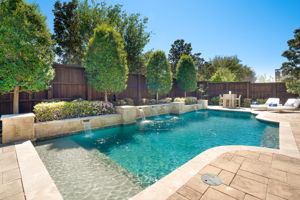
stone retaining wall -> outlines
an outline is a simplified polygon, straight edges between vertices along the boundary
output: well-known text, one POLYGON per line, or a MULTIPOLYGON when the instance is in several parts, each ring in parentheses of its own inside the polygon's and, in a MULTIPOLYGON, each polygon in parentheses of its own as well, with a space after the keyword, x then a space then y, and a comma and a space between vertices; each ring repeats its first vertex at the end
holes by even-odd
POLYGON ((3 129, 2 133, 3 137, 3 143, 24 140, 31 140, 51 138, 67 134, 71 134, 82 131, 86 129, 93 129, 118 125, 123 125, 133 123, 139 118, 142 118, 142 113, 144 113, 144 117, 148 117, 156 115, 169 114, 179 114, 207 108, 207 100, 199 100, 198 104, 190 105, 186 105, 182 102, 175 102, 167 104, 136 106, 120 106, 116 107, 117 114, 114 114, 97 116, 67 119, 44 122, 34 123, 34 119, 35 115, 32 113, 17 115, 4 115, 1 119, 3 122, 3 129), (88 123, 87 127, 84 126, 88 123))

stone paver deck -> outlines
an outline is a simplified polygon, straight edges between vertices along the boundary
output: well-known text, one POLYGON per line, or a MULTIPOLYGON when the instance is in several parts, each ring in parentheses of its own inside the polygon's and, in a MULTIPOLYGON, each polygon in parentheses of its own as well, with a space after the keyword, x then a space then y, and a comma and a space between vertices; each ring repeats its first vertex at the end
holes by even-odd
POLYGON ((25 200, 25 198, 21 176, 18 162, 15 147, 14 145, 10 145, 8 146, 0 146, 0 200, 25 200))
POLYGON ((252 151, 234 151, 223 154, 207 165, 201 170, 184 185, 175 192, 168 200, 252 200, 257 200, 261 199, 272 200, 300 200, 300 159, 290 157, 274 153, 264 153, 252 151), (207 173, 218 174, 224 184, 217 186, 210 186, 202 182, 201 175, 207 173))

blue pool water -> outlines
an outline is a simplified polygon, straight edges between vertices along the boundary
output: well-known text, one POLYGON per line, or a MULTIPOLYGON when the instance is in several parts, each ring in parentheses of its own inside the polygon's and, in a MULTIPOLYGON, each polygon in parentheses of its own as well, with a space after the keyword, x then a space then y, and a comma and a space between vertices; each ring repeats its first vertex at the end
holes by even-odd
MULTIPOLYGON (((49 162, 49 152, 56 147, 54 144, 63 146, 64 140, 68 140, 68 143, 72 142, 72 149, 80 148, 92 152, 95 158, 110 160, 108 163, 113 163, 123 169, 123 173, 135 184, 142 188, 152 184, 175 169, 191 159, 200 153, 210 148, 223 145, 238 145, 261 146, 273 148, 278 148, 278 124, 263 122, 255 119, 254 115, 248 113, 205 110, 188 113, 180 115, 166 115, 148 118, 146 122, 140 120, 135 124, 124 126, 118 126, 110 128, 95 130, 88 133, 84 133, 56 139, 45 142, 53 146, 45 151, 42 150, 43 142, 37 145, 37 149, 44 162, 49 162), (79 145, 76 148, 74 144, 79 145)), ((57 167, 52 171, 48 169, 51 175, 60 178, 67 169, 61 169, 61 172, 57 172, 57 167)), ((78 169, 79 173, 86 169, 78 169)), ((57 146, 58 149, 56 153, 62 152, 57 146)), ((66 183, 61 183, 62 188, 66 183)), ((53 165, 52 160, 49 169, 53 165)), ((63 182, 65 180, 57 180, 63 182)), ((78 159, 76 157, 72 160, 78 159)))
POLYGON ((150 118, 149 124, 137 124, 126 126, 120 126, 107 129, 97 130, 89 134, 83 134, 71 136, 74 141, 85 148, 94 148, 105 154, 110 158, 138 176, 147 184, 152 184, 161 178, 194 157, 198 154, 212 147, 224 145, 239 145, 262 146, 274 148, 278 148, 278 125, 261 122, 255 119, 255 116, 248 113, 229 112, 217 111, 200 111, 184 114, 179 116, 171 115, 159 116, 155 118, 150 118))

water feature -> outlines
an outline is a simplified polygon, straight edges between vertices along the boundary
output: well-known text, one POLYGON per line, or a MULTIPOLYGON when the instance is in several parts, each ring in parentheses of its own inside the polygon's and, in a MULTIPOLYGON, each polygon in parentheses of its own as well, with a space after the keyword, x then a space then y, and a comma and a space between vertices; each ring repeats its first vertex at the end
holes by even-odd
POLYGON ((93 134, 91 130, 92 129, 91 126, 90 120, 83 120, 82 122, 83 124, 85 134, 86 133, 85 137, 91 137, 93 134))
POLYGON ((146 120, 145 114, 143 108, 138 108, 140 114, 143 121, 146 120))

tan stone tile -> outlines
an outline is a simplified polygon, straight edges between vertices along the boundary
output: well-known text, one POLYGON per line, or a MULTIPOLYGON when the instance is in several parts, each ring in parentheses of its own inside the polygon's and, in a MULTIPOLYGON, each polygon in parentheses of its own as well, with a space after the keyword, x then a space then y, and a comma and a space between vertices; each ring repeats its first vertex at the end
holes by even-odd
POLYGON ((261 153, 259 157, 259 160, 264 162, 271 163, 272 161, 272 156, 266 155, 261 153))
POLYGON ((281 197, 287 199, 292 199, 297 200, 300 195, 300 189, 298 189, 290 185, 281 182, 276 180, 271 179, 269 180, 268 189, 268 193, 281 197))
POLYGON ((22 184, 20 179, 4 184, 0 185, 0 199, 4 199, 10 196, 18 194, 23 192, 23 189, 22 184))
POLYGON ((248 161, 244 161, 240 169, 246 171, 262 176, 279 180, 285 182, 286 180, 286 172, 281 171, 276 169, 272 169, 270 165, 267 163, 259 161, 254 161, 246 160, 248 161))
POLYGON ((9 159, 11 157, 16 157, 16 153, 14 152, 4 152, 6 153, 1 153, 0 156, 0 161, 7 159, 9 159))
POLYGON ((226 160, 226 159, 219 158, 215 160, 210 164, 212 165, 219 168, 232 172, 232 173, 236 173, 240 166, 240 164, 234 163, 236 162, 226 160))
POLYGON ((7 171, 4 171, 2 175, 3 175, 3 183, 7 183, 17 179, 20 179, 21 177, 20 172, 18 168, 10 170, 7 171))
POLYGON ((259 152, 249 151, 237 151, 236 154, 250 159, 255 159, 255 160, 259 158, 259 152))
POLYGON ((293 174, 291 173, 287 173, 287 183, 296 187, 300 188, 300 175, 293 174))
POLYGON ((259 198, 264 199, 266 196, 267 185, 258 182, 241 176, 240 175, 236 175, 232 182, 230 186, 231 186, 244 192, 252 195, 259 198))
POLYGON ((238 163, 238 164, 242 164, 242 163, 246 158, 242 156, 236 155, 234 155, 232 159, 232 161, 238 163))
POLYGON ((228 195, 234 198, 239 200, 243 200, 245 195, 245 193, 241 191, 227 185, 221 184, 223 185, 215 186, 211 186, 211 188, 215 189, 228 195))
POLYGON ((218 157, 224 159, 225 159, 229 161, 233 158, 234 154, 232 153, 226 152, 228 153, 225 153, 218 157))
POLYGON ((4 198, 3 200, 25 200, 24 193, 21 193, 14 195, 4 198))
POLYGON ((235 174, 227 171, 226 170, 222 170, 219 175, 219 176, 224 184, 229 185, 230 185, 231 182, 235 174))
POLYGON ((218 191, 211 188, 209 188, 202 197, 201 200, 235 200, 235 199, 223 193, 218 191))
POLYGON ((181 195, 177 193, 175 193, 168 198, 166 199, 169 200, 187 200, 187 198, 186 198, 181 195))
POLYGON ((3 176, 1 171, 0 173, 0 184, 4 183, 3 182, 3 176))
POLYGON ((261 200, 251 195, 247 194, 246 195, 244 199, 245 200, 261 200))
POLYGON ((268 192, 266 199, 267 200, 286 200, 282 198, 269 193, 268 192))
POLYGON ((254 180, 261 183, 266 184, 268 183, 268 178, 255 174, 251 173, 247 171, 242 170, 240 169, 237 173, 238 175, 254 180))
POLYGON ((280 170, 290 172, 295 174, 299 174, 300 176, 300 159, 293 158, 283 155, 278 154, 274 154, 272 163, 272 167, 280 170))
MULTIPOLYGON (((15 154, 12 154, 11 156, 4 159, 0 161, 0 172, 7 171, 13 169, 18 168, 18 164, 17 159, 15 154)), ((5 154, 7 154, 6 152, 5 154)))
POLYGON ((186 198, 190 200, 196 200, 201 199, 199 198, 203 195, 202 194, 186 186, 181 187, 178 191, 177 189, 177 193, 178 193, 186 198))
POLYGON ((221 169, 211 165, 207 165, 202 169, 200 170, 199 174, 202 174, 209 173, 218 175, 221 170, 221 169))
POLYGON ((7 152, 14 152, 15 150, 15 146, 13 145, 9 145, 11 146, 6 146, 2 148, 2 152, 4 153, 7 152))
POLYGON ((202 194, 206 191, 209 186, 207 184, 203 183, 201 179, 201 175, 197 175, 195 176, 188 181, 185 185, 189 187, 202 194))

